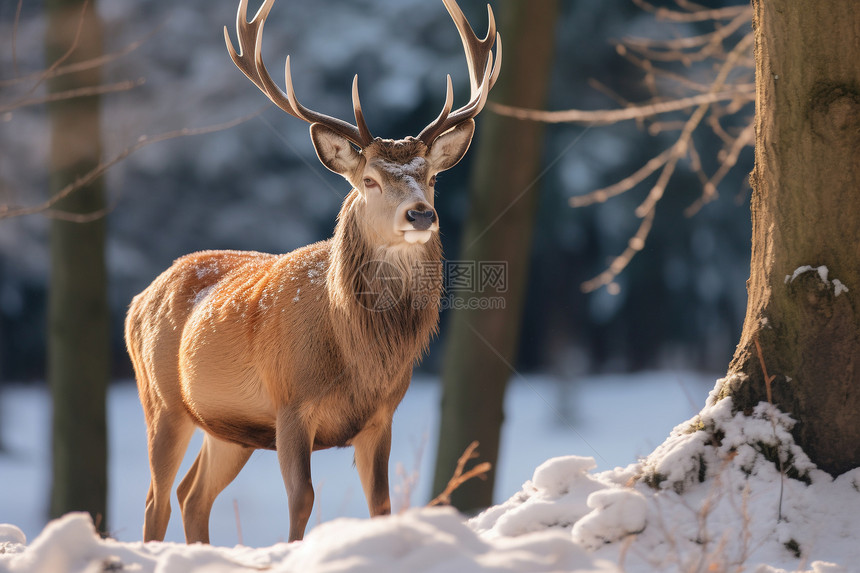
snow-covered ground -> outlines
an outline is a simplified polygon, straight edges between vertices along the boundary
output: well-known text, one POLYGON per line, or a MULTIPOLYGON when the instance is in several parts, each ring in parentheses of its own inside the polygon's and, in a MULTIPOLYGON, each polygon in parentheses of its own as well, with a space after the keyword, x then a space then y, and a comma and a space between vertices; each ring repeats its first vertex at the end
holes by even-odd
MULTIPOLYGON (((502 503, 467 521, 450 509, 410 509, 388 518, 368 520, 349 451, 315 453, 314 477, 319 503, 305 542, 283 544, 287 522, 286 498, 273 456, 259 452, 218 501, 212 515, 213 546, 183 546, 176 513, 168 537, 174 543, 144 544, 138 542, 148 478, 141 417, 132 385, 115 386, 110 397, 112 440, 110 529, 115 540, 99 540, 87 516, 73 514, 44 526, 47 458, 45 396, 37 390, 12 389, 4 393, 2 421, 11 453, 0 457, 0 521, 16 525, 0 528, 0 571, 250 571, 666 571, 856 571, 860 562, 860 469, 834 479, 816 470, 789 438, 790 419, 763 406, 750 418, 732 414, 730 399, 708 404, 696 419, 669 428, 697 411, 706 393, 701 375, 657 373, 630 378, 604 377, 585 380, 565 397, 550 380, 528 378, 511 386, 497 497, 502 503), (782 477, 770 461, 779 451, 789 477, 782 477)), ((438 392, 434 384, 414 383, 395 420, 392 478, 395 506, 420 505, 427 499, 438 392), (403 493, 404 475, 418 475, 409 495, 403 493)))

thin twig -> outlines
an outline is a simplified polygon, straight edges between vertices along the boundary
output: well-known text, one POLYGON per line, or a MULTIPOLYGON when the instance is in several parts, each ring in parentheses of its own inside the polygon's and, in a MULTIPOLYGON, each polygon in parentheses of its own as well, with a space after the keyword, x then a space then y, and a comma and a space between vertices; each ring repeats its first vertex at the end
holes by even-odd
POLYGON ((754 342, 762 370, 765 382, 767 399, 769 404, 773 405, 772 397, 771 384, 776 376, 771 374, 769 377, 758 337, 754 337, 754 342))
POLYGON ((740 153, 754 142, 754 129, 751 122, 736 136, 729 135, 720 123, 720 118, 735 114, 755 101, 755 85, 749 81, 746 71, 753 64, 750 57, 754 39, 752 33, 740 33, 753 14, 748 4, 710 10, 689 0, 675 0, 679 9, 658 8, 646 0, 633 0, 639 7, 655 14, 658 18, 677 23, 712 21, 713 31, 685 38, 666 40, 626 40, 616 46, 618 53, 644 72, 644 85, 654 96, 646 103, 632 104, 602 84, 592 81, 591 85, 617 102, 622 109, 545 111, 490 104, 497 113, 516 118, 550 123, 611 124, 634 119, 640 128, 647 125, 649 134, 678 129, 680 133, 672 146, 651 159, 633 174, 610 186, 569 199, 570 205, 576 207, 602 202, 632 189, 657 172, 658 178, 634 213, 642 220, 623 253, 613 259, 606 270, 582 285, 584 292, 615 284, 615 278, 644 246, 651 229, 656 209, 681 161, 687 159, 702 186, 702 196, 686 210, 689 216, 717 197, 717 186, 737 163, 740 153), (713 175, 707 176, 692 136, 703 125, 708 126, 724 142, 718 158, 721 164, 713 175), (687 65, 706 60, 714 61, 715 75, 709 83, 700 83, 657 64, 665 62, 687 65), (658 96, 658 80, 661 87, 668 82, 679 94, 668 100, 658 96), (683 122, 673 117, 657 120, 662 115, 691 109, 683 122))
POLYGON ((62 66, 53 67, 46 70, 41 70, 23 75, 17 75, 11 79, 0 80, 0 88, 4 88, 32 80, 42 80, 87 70, 101 66, 126 56, 138 49, 160 30, 161 26, 157 26, 143 38, 133 41, 118 51, 78 62, 73 63, 62 66))
POLYGON ((724 177, 736 164, 741 151, 746 147, 753 144, 755 136, 754 123, 749 123, 728 149, 727 153, 720 163, 720 167, 717 171, 703 186, 703 192, 699 199, 696 201, 685 210, 685 215, 689 217, 694 215, 706 204, 716 198, 717 194, 717 187, 724 177))
POLYGON ((84 0, 79 17, 75 33, 72 42, 66 52, 56 60, 45 70, 41 73, 37 81, 32 85, 28 91, 23 97, 23 99, 29 98, 44 81, 49 78, 51 74, 67 60, 77 49, 85 22, 87 10, 89 6, 89 0, 84 0))
POLYGON ((645 58, 646 62, 672 62, 679 61, 686 66, 712 58, 721 59, 726 55, 723 49, 724 43, 743 26, 749 23, 751 16, 751 10, 742 12, 727 25, 703 35, 667 41, 651 40, 625 39, 625 44, 629 49, 635 51, 645 58))
POLYGON ((751 16, 751 10, 744 10, 739 14, 728 24, 708 33, 692 36, 662 40, 642 39, 636 38, 624 40, 626 45, 634 49, 650 49, 654 47, 664 48, 668 50, 681 50, 708 47, 717 43, 721 44, 744 25, 749 23, 751 16))
POLYGON ((0 113, 5 113, 23 107, 73 99, 83 97, 88 97, 131 90, 144 84, 146 79, 140 78, 136 80, 128 80, 115 83, 84 87, 50 93, 44 96, 34 97, 26 99, 20 99, 6 106, 0 106, 0 113))
POLYGON ((635 234, 628 242, 628 246, 623 253, 615 258, 610 264, 607 269, 594 278, 585 282, 580 286, 583 292, 591 292, 603 286, 610 285, 614 280, 627 266, 636 254, 644 248, 645 241, 652 227, 654 218, 654 212, 653 210, 645 215, 639 228, 635 234))
POLYGON ((672 151, 671 147, 650 160, 642 167, 629 176, 614 184, 609 186, 589 193, 585 195, 571 197, 568 203, 573 207, 580 207, 604 202, 610 198, 623 193, 631 189, 662 167, 668 159, 672 151))
POLYGON ((450 505, 452 493, 464 483, 469 480, 476 477, 483 480, 487 480, 487 475, 492 466, 489 462, 483 462, 464 472, 465 466, 468 461, 478 457, 477 449, 479 442, 474 440, 466 449, 459 459, 454 474, 443 491, 426 505, 429 507, 439 505, 450 505))
MULTIPOLYGON (((637 208, 635 212, 637 216, 643 219, 635 235, 631 238, 625 251, 613 260, 607 269, 594 278, 583 283, 580 288, 585 292, 590 292, 598 288, 612 284, 619 273, 625 269, 635 254, 642 250, 652 227, 656 206, 662 197, 680 159, 686 155, 692 140, 692 135, 705 116, 712 103, 708 102, 700 105, 691 115, 677 140, 670 150, 657 181, 644 200, 637 208)), ((736 63, 737 58, 752 45, 753 35, 749 33, 735 46, 721 67, 712 85, 712 93, 718 93, 723 89, 723 85, 736 63)))
MULTIPOLYGON (((40 204, 24 207, 11 207, 7 205, 0 205, 0 220, 8 218, 48 212, 58 202, 77 190, 88 185, 104 174, 109 169, 137 151, 151 144, 182 137, 208 134, 232 128, 257 116, 270 106, 266 104, 254 112, 232 120, 218 124, 199 128, 185 128, 168 132, 154 136, 145 135, 140 137, 134 145, 128 147, 110 159, 101 163, 66 186, 50 198, 40 204)), ((54 217, 76 220, 72 217, 66 217, 58 216, 55 212, 54 217)), ((82 215, 88 218, 90 214, 82 215)))
POLYGON ((422 436, 420 443, 416 446, 412 471, 408 474, 402 462, 397 462, 395 471, 400 479, 400 485, 395 485, 394 491, 398 496, 401 502, 395 503, 397 499, 392 500, 392 513, 403 513, 411 507, 411 500, 413 491, 419 480, 422 460, 424 451, 428 437, 426 431, 422 436))
POLYGON ((612 124, 624 121, 651 117, 661 114, 678 111, 705 104, 734 100, 740 97, 754 102, 755 94, 754 90, 744 93, 740 93, 735 89, 714 93, 706 93, 669 101, 643 105, 633 105, 624 109, 610 110, 579 110, 575 109, 559 111, 545 111, 516 107, 492 102, 488 102, 488 106, 494 111, 500 114, 520 119, 525 119, 553 123, 578 123, 590 125, 612 124))
MULTIPOLYGON (((782 508, 784 488, 785 471, 780 450, 780 442, 777 436, 774 412, 772 410, 770 418, 777 454, 777 458, 780 474, 780 488, 778 504, 778 522, 782 522, 782 508)), ((776 376, 768 374, 765 362, 757 334, 753 339, 755 345, 762 370, 765 384, 768 403, 773 407, 771 385, 776 376)))
POLYGON ((233 507, 237 533, 237 537, 238 545, 244 545, 243 540, 243 536, 240 519, 238 500, 234 498, 233 501, 233 507))
POLYGON ((633 0, 634 3, 645 11, 653 12, 658 19, 663 19, 675 22, 699 22, 713 20, 725 20, 735 18, 738 14, 751 11, 748 5, 731 6, 722 8, 709 10, 705 9, 692 9, 687 12, 681 12, 664 8, 659 8, 643 0, 633 0))

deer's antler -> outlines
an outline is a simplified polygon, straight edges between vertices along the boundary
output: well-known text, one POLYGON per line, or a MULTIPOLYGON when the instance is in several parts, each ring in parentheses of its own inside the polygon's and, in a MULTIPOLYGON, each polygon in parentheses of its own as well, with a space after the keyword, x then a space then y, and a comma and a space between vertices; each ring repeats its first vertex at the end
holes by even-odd
POLYGON ((286 93, 271 78, 262 60, 261 50, 263 27, 275 0, 265 0, 253 18, 248 22, 247 15, 248 0, 240 0, 236 21, 239 52, 235 51, 226 26, 224 32, 227 49, 235 65, 274 103, 284 111, 309 123, 322 123, 362 148, 367 146, 374 139, 364 120, 358 93, 358 75, 354 77, 352 89, 353 106, 357 125, 305 108, 297 99, 293 86, 290 69, 290 58, 287 56, 285 68, 286 93))
POLYGON ((466 105, 452 112, 453 92, 450 75, 447 78, 446 102, 440 115, 419 134, 419 138, 429 146, 440 135, 458 124, 474 117, 483 109, 490 91, 496 82, 501 68, 502 56, 502 46, 500 34, 497 33, 493 11, 488 3, 488 32, 482 40, 478 38, 455 0, 443 0, 443 1, 458 29, 465 51, 470 78, 471 91, 470 100, 466 105), (492 51, 494 43, 496 47, 495 59, 492 51))
MULTIPOLYGON (((239 51, 234 48, 225 25, 224 32, 228 51, 235 65, 274 103, 284 111, 307 122, 324 124, 362 148, 370 144, 374 139, 365 122, 358 94, 358 76, 353 77, 352 96, 356 125, 315 111, 305 107, 298 101, 293 86, 288 55, 285 68, 286 91, 282 90, 271 78, 262 60, 261 50, 263 27, 275 0, 265 0, 254 17, 248 22, 247 15, 248 0, 240 0, 236 22, 239 51)), ((459 31, 466 55, 471 87, 470 101, 464 106, 452 112, 453 102, 453 91, 450 74, 447 79, 446 101, 441 114, 418 135, 425 144, 430 145, 437 137, 460 123, 476 116, 483 108, 500 71, 502 53, 500 36, 496 31, 495 19, 491 8, 488 4, 489 27, 486 37, 478 39, 455 0, 443 0, 459 31), (492 49, 495 43, 496 49, 495 58, 492 49)))

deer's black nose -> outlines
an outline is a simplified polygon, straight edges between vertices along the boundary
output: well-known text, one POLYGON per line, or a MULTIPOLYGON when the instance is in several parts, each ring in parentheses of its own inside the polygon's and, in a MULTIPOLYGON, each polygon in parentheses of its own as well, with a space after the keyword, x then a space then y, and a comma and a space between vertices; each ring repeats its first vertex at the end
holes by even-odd
POLYGON ((436 214, 433 209, 425 210, 413 210, 411 209, 406 212, 406 220, 411 223, 416 230, 427 230, 436 220, 436 214))

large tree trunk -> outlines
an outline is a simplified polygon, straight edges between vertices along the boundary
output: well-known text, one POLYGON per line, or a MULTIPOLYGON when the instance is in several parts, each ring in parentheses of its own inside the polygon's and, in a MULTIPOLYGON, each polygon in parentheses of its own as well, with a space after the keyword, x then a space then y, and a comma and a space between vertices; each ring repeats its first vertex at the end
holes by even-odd
MULTIPOLYGON (((90 511, 101 528, 105 527, 107 487, 107 441, 105 400, 109 371, 109 330, 104 247, 106 222, 102 216, 85 223, 54 219, 51 228, 51 280, 49 301, 48 356, 48 376, 53 398, 53 472, 50 512, 54 517, 73 510, 90 511)), ((101 156, 99 101, 95 96, 56 101, 50 105, 52 131, 51 154, 51 189, 55 193, 97 165, 101 156)), ((72 46, 78 22, 83 22, 78 45, 66 63, 91 59, 101 55, 101 25, 93 0, 48 0, 47 5, 46 53, 49 64, 57 60, 72 46)), ((55 209, 68 213, 95 214, 104 208, 103 183, 98 180, 57 203, 55 209)), ((99 68, 84 72, 56 77, 49 82, 49 89, 54 92, 100 84, 99 68)))
MULTIPOLYGON (((516 360, 522 308, 528 272, 532 232, 538 197, 535 181, 540 167, 543 133, 543 125, 486 113, 479 122, 476 156, 470 191, 470 209, 459 259, 465 262, 507 262, 507 291, 501 292, 491 289, 483 294, 503 297, 503 308, 469 310, 453 309, 446 335, 440 429, 434 479, 434 492, 442 491, 453 473, 458 458, 473 440, 479 440, 481 459, 495 464, 498 454, 505 388, 516 360)), ((503 69, 492 98, 502 103, 533 108, 543 108, 548 87, 554 43, 554 28, 557 9, 556 0, 542 0, 538 2, 511 1, 500 4, 499 27, 504 43, 503 69)), ((452 497, 452 504, 463 511, 489 506, 492 502, 494 475, 491 471, 487 481, 473 480, 460 487, 452 497)), ((481 278, 475 276, 476 292, 481 278)), ((467 293, 453 292, 458 297, 467 293)))
POLYGON ((748 306, 742 336, 720 396, 731 396, 737 409, 747 410, 768 397, 754 340, 758 337, 768 373, 775 376, 772 386, 772 402, 799 421, 794 429, 796 441, 819 467, 835 475, 860 465, 860 263, 860 34, 860 3, 835 0, 800 2, 789 0, 754 0, 755 18, 757 95, 755 168, 751 178, 753 234, 748 306), (795 275, 795 270, 806 265, 827 268, 829 275, 812 271, 795 275), (846 293, 834 279, 849 288, 846 293))

